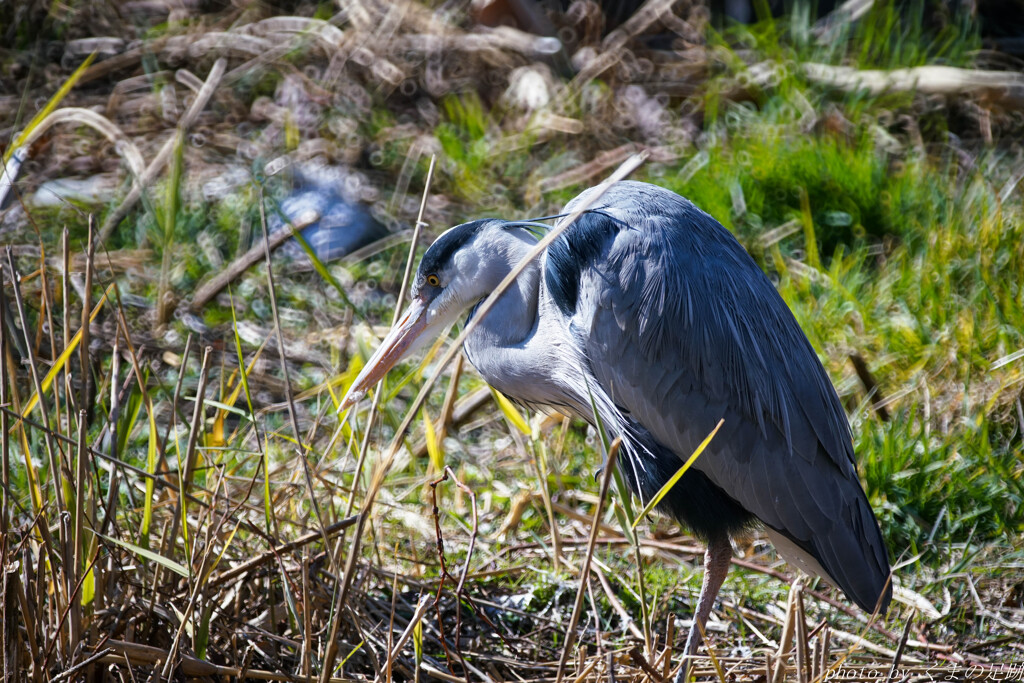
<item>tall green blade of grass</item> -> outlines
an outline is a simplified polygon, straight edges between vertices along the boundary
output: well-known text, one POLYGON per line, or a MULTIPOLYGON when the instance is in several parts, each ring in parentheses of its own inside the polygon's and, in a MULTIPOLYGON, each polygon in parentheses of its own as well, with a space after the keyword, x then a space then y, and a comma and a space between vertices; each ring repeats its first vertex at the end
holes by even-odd
POLYGON ((167 321, 169 314, 169 282, 174 243, 174 234, 176 229, 179 210, 180 196, 183 169, 184 135, 179 129, 176 133, 171 171, 166 190, 164 209, 161 214, 163 231, 162 240, 162 255, 160 275, 158 285, 157 318, 157 324, 161 325, 167 321))
MULTIPOLYGON (((232 320, 232 330, 241 381, 250 415, 255 417, 255 413, 241 343, 238 331, 233 295, 230 286, 228 290, 232 320)), ((264 476, 264 508, 266 529, 269 533, 273 527, 273 512, 270 488, 269 441, 265 444, 261 442, 255 419, 253 419, 253 427, 255 431, 257 444, 261 451, 264 476)))
POLYGON ((3 157, 4 166, 10 160, 14 153, 31 134, 38 124, 42 121, 53 111, 76 84, 95 59, 97 53, 92 52, 61 86, 45 105, 31 120, 6 150, 3 157))

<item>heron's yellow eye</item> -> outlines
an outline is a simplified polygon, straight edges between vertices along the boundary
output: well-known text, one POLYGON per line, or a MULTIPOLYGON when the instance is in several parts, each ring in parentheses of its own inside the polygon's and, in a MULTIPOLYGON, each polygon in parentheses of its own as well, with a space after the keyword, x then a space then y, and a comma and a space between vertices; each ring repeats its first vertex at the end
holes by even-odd
POLYGON ((429 285, 436 287, 440 285, 440 281, 437 275, 433 274, 427 276, 426 280, 429 285))

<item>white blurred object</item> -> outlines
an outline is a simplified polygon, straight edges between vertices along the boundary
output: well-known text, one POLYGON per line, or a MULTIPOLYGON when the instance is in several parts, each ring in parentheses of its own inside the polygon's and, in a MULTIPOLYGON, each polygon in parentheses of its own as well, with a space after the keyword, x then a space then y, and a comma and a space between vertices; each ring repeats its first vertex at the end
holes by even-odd
POLYGON ((547 107, 553 98, 554 92, 554 81, 549 68, 541 63, 515 68, 509 76, 509 85, 502 98, 511 106, 528 111, 535 111, 547 107))
POLYGON ((98 174, 85 178, 59 178, 44 182, 28 200, 29 204, 35 207, 58 207, 70 202, 75 202, 93 205, 106 203, 114 198, 118 184, 116 176, 109 174, 98 174))

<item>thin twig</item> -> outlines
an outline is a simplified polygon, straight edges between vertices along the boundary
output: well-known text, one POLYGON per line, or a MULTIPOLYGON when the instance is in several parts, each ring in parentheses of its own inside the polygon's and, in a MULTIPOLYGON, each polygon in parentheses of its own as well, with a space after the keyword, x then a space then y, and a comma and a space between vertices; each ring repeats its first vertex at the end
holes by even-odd
POLYGON ((450 478, 456 486, 470 497, 472 513, 472 528, 467 552, 463 568, 455 589, 456 607, 455 650, 468 681, 469 669, 460 648, 462 605, 461 599, 465 599, 485 622, 509 646, 508 642, 483 611, 477 608, 471 596, 465 592, 465 583, 469 574, 469 568, 478 532, 478 520, 475 493, 457 478, 451 468, 446 466, 441 477, 430 482, 432 501, 432 511, 435 527, 437 549, 441 568, 437 592, 434 602, 437 614, 440 641, 447 657, 450 659, 445 637, 440 601, 445 581, 452 578, 446 562, 440 522, 440 511, 437 503, 436 486, 450 478))

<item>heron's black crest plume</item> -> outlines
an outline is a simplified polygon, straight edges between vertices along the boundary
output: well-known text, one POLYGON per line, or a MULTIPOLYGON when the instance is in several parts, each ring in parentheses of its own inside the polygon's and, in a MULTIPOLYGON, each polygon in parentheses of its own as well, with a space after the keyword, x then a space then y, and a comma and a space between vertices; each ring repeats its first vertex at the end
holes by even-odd
POLYGON ((552 227, 537 221, 561 217, 561 215, 547 217, 517 221, 507 221, 499 219, 481 219, 454 226, 441 235, 428 249, 421 261, 418 271, 425 274, 439 271, 450 261, 454 254, 466 245, 482 230, 492 224, 498 224, 504 229, 523 228, 539 238, 552 227))
POLYGON ((456 226, 446 231, 428 248, 419 265, 418 272, 424 274, 437 272, 444 268, 455 253, 469 242, 478 232, 496 219, 481 219, 456 226))
POLYGON ((505 223, 503 227, 507 229, 514 228, 521 228, 526 230, 539 239, 541 238, 551 230, 552 226, 537 222, 544 218, 531 220, 513 221, 505 223))

